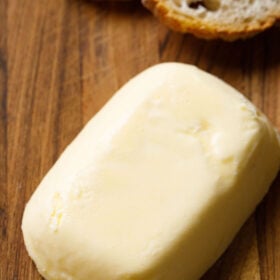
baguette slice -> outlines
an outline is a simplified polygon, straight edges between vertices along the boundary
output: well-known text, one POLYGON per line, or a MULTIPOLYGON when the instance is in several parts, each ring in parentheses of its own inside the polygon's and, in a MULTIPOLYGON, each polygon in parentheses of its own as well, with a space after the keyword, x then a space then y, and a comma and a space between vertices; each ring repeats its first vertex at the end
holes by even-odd
POLYGON ((142 0, 142 3, 158 18, 165 24, 172 29, 184 33, 191 33, 198 37, 209 39, 221 38, 228 41, 232 41, 237 39, 250 37, 274 25, 280 18, 280 0, 142 0))

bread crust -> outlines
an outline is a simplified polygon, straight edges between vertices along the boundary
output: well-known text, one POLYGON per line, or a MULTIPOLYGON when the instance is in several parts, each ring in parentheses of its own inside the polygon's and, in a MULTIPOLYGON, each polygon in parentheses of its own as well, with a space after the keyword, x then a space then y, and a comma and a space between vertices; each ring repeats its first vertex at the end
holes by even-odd
POLYGON ((143 5, 149 9, 160 21, 175 31, 183 33, 190 33, 200 38, 209 39, 222 39, 228 41, 233 41, 239 39, 243 39, 251 37, 269 28, 275 24, 280 18, 280 11, 272 11, 270 15, 263 21, 251 23, 250 22, 239 24, 233 23, 235 24, 222 25, 212 22, 180 13, 174 9, 170 8, 165 1, 161 0, 142 0, 143 5))

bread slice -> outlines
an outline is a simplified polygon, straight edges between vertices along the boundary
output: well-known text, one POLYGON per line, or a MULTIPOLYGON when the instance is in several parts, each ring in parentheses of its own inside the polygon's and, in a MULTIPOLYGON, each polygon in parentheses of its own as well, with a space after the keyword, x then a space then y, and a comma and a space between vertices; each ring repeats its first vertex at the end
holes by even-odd
POLYGON ((183 33, 191 33, 199 37, 210 39, 219 38, 231 41, 241 38, 245 38, 250 37, 274 25, 280 18, 280 0, 142 0, 143 4, 157 17, 170 28, 183 33))

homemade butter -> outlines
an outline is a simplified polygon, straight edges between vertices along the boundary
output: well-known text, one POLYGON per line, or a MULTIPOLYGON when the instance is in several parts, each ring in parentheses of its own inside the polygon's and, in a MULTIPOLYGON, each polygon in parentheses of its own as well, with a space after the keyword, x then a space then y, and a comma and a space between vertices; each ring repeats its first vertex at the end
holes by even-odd
POLYGON ((34 193, 25 209, 22 227, 27 250, 42 275, 49 280, 197 280, 215 261, 227 247, 239 229, 266 193, 279 168, 280 152, 277 134, 265 116, 261 113, 243 96, 234 89, 220 80, 192 66, 176 63, 165 63, 150 68, 127 83, 87 125, 61 156, 34 193))

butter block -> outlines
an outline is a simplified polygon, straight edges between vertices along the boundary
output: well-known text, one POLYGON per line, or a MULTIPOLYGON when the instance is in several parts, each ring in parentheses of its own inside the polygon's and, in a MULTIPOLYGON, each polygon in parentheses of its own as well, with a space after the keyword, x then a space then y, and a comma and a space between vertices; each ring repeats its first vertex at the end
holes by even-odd
POLYGON ((92 119, 64 152, 33 194, 25 209, 22 226, 26 248, 41 274, 48 280, 197 280, 222 254, 242 225, 264 196, 278 171, 280 162, 280 151, 277 133, 266 117, 241 94, 219 79, 192 66, 176 63, 165 63, 151 67, 134 78, 121 88, 96 116, 92 119))

